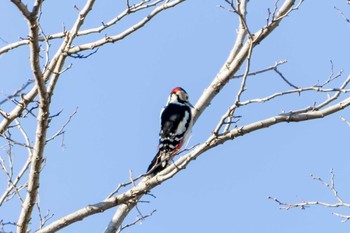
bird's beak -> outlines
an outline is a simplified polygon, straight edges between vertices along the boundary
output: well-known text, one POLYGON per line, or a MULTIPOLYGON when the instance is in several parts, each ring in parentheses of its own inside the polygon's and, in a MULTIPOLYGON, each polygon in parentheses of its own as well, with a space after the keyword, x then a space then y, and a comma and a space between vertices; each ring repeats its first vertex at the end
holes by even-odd
POLYGON ((193 108, 196 108, 189 102, 188 101, 188 105, 193 108))

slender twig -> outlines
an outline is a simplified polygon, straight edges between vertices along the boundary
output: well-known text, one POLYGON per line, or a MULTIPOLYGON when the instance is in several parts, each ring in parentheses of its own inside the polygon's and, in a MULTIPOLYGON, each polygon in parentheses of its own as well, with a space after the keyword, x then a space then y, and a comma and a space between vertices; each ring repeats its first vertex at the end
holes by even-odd
POLYGON ((114 191, 107 196, 105 200, 106 200, 112 197, 116 194, 118 193, 121 188, 129 186, 130 184, 134 184, 133 183, 141 178, 145 177, 146 174, 142 174, 137 177, 132 179, 131 180, 131 181, 119 184, 118 185, 114 191))
POLYGON ((141 222, 145 220, 147 218, 152 216, 156 211, 157 210, 153 210, 150 214, 144 215, 140 216, 142 217, 137 217, 137 219, 133 222, 121 227, 120 231, 119 232, 123 231, 123 230, 136 224, 139 222, 141 222))
MULTIPOLYGON (((299 94, 303 92, 314 91, 319 92, 330 93, 334 92, 336 93, 340 92, 342 93, 346 93, 350 92, 350 89, 345 89, 335 88, 325 89, 312 86, 314 87, 308 87, 290 90, 286 91, 278 92, 266 97, 262 98, 257 98, 248 100, 241 102, 240 103, 241 106, 247 105, 253 103, 261 103, 269 101, 277 97, 283 96, 284 95, 295 94, 299 94)), ((316 106, 313 106, 311 109, 317 109, 316 108, 316 106)), ((298 110, 294 112, 296 112, 300 113, 301 112, 301 110, 298 110)), ((303 112, 306 110, 303 110, 302 111, 303 112)), ((310 110, 310 109, 309 107, 308 110, 310 110)))
MULTIPOLYGON (((7 177, 8 181, 8 183, 7 188, 5 192, 2 196, 0 200, 1 200, 0 205, 1 206, 3 202, 4 202, 11 199, 13 196, 17 195, 19 200, 23 203, 23 200, 19 192, 21 188, 18 188, 14 182, 13 182, 11 173, 8 170, 5 165, 5 162, 1 156, 0 159, 0 166, 3 171, 7 177)), ((11 168, 11 165, 10 166, 11 168)))
MULTIPOLYGON (((337 100, 342 93, 345 93, 350 91, 345 89, 348 85, 350 82, 350 74, 347 78, 339 88, 329 89, 324 89, 325 91, 323 92, 335 92, 334 95, 331 96, 321 103, 320 104, 309 107, 303 109, 295 110, 288 113, 299 114, 304 113, 309 111, 313 111, 321 109, 325 107, 331 103, 337 100)), ((317 90, 323 90, 321 89, 317 89, 319 87, 316 87, 316 91, 317 90)))
MULTIPOLYGON (((224 132, 228 132, 230 128, 233 116, 234 116, 236 109, 240 107, 240 103, 241 97, 243 93, 246 89, 246 83, 250 69, 250 67, 251 57, 253 48, 252 46, 253 42, 252 40, 250 48, 248 52, 246 69, 243 77, 241 83, 241 85, 237 93, 236 98, 232 107, 231 106, 227 114, 225 114, 225 121, 221 121, 223 124, 226 120, 226 125, 224 129, 224 132)), ((218 132, 213 131, 217 134, 218 132)))
POLYGON ((135 186, 134 179, 132 177, 132 171, 130 168, 129 173, 129 178, 131 183, 134 188, 135 186))
POLYGON ((40 224, 39 229, 43 228, 48 221, 55 215, 49 212, 51 211, 49 210, 48 209, 45 215, 42 214, 40 202, 40 198, 38 198, 38 200, 36 204, 37 209, 40 222, 40 224))
POLYGON ((339 118, 343 121, 350 127, 350 121, 349 121, 343 117, 339 118))
MULTIPOLYGON (((17 195, 19 195, 19 189, 20 190, 26 186, 18 187, 17 187, 19 182, 24 175, 27 170, 28 170, 29 166, 31 163, 31 155, 30 153, 26 162, 23 166, 21 170, 18 174, 16 178, 12 181, 12 185, 8 187, 4 193, 0 198, 0 206, 5 202, 8 196, 14 190, 17 195)), ((19 196, 19 198, 23 204, 23 201, 21 197, 19 196)))
MULTIPOLYGON (((273 71, 279 66, 287 63, 287 60, 281 60, 283 61, 279 61, 274 64, 276 65, 270 66, 268 67, 263 69, 248 73, 247 76, 255 76, 269 71, 273 71)), ((241 78, 245 75, 243 74, 239 74, 241 75, 236 75, 231 78, 233 79, 241 78)))
POLYGON ((75 114, 77 113, 78 109, 77 107, 74 112, 70 115, 68 119, 56 133, 52 136, 46 140, 46 144, 47 143, 50 141, 63 134, 65 131, 66 126, 70 123, 75 114))
POLYGON ((19 142, 4 134, 2 135, 0 135, 0 137, 1 137, 11 142, 16 145, 17 145, 31 149, 33 149, 33 148, 30 144, 19 142))
POLYGON ((300 88, 290 82, 287 78, 286 79, 282 72, 280 72, 277 68, 277 66, 274 70, 282 79, 282 80, 288 84, 290 86, 296 89, 300 88))
POLYGON ((22 92, 31 84, 33 83, 33 80, 28 80, 26 83, 21 86, 21 88, 20 88, 13 93, 12 95, 8 95, 4 100, 0 101, 0 105, 1 105, 10 100, 14 98, 19 97, 22 92))
POLYGON ((346 17, 342 10, 341 10, 338 8, 334 6, 334 8, 337 12, 338 10, 338 12, 344 20, 348 23, 350 23, 350 19, 346 17))

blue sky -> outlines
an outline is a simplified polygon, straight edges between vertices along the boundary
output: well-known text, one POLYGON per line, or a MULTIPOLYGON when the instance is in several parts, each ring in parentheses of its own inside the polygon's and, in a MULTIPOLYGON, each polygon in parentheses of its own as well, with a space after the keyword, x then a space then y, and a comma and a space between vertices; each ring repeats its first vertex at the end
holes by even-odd
MULTIPOLYGON (((134 176, 144 172, 156 152, 159 128, 159 114, 171 89, 176 86, 182 86, 189 94, 193 105, 214 77, 227 57, 236 36, 237 17, 217 6, 224 0, 188 1, 159 15, 148 25, 124 40, 104 47, 87 59, 68 59, 66 66, 73 62, 73 67, 61 76, 53 99, 51 115, 63 109, 62 114, 51 123, 49 135, 54 134, 78 107, 78 112, 66 129, 62 146, 62 138, 58 138, 47 146, 45 154, 47 162, 42 175, 40 194, 41 207, 44 212, 49 209, 56 219, 85 206, 103 200, 118 184, 129 180, 129 170, 132 169, 134 176)), ((329 171, 333 168, 336 175, 336 184, 344 200, 350 192, 348 185, 350 174, 348 167, 350 160, 346 147, 350 128, 340 120, 340 116, 350 119, 350 112, 346 110, 324 119, 299 123, 281 124, 249 134, 228 142, 205 153, 174 177, 151 191, 157 198, 146 196, 142 199, 151 203, 139 203, 139 210, 145 215, 156 209, 154 216, 124 231, 133 233, 142 232, 240 232, 244 233, 299 232, 348 232, 349 223, 343 223, 330 212, 347 213, 346 210, 312 207, 305 210, 295 209, 284 211, 266 197, 271 196, 290 203, 308 200, 335 202, 331 192, 319 183, 310 179, 310 173, 329 180, 329 171)), ((299 9, 286 18, 276 30, 253 51, 252 70, 263 69, 281 60, 289 61, 279 69, 292 82, 298 86, 310 86, 328 79, 332 59, 335 73, 343 69, 343 76, 328 87, 337 87, 349 74, 348 57, 350 30, 349 25, 333 7, 338 7, 350 18, 350 9, 345 1, 305 1, 299 9)), ((238 126, 267 118, 285 111, 310 106, 328 97, 322 93, 305 93, 287 96, 264 104, 254 104, 236 112, 242 116, 238 126)), ((28 61, 28 49, 24 47, 0 56, 0 92, 3 97, 13 92, 23 83, 32 78, 28 61)), ((193 129, 190 146, 205 141, 229 106, 233 103, 240 81, 234 79, 221 92, 197 122, 193 129)), ((44 1, 43 28, 48 34, 62 30, 63 25, 70 27, 77 13, 73 6, 83 7, 84 1, 66 4, 44 1)), ((26 35, 26 23, 12 4, 0 2, 1 47, 26 35)), ((271 72, 248 79, 248 88, 242 98, 246 99, 263 97, 290 88, 275 74, 271 72)), ((115 209, 93 216, 62 230, 61 232, 103 232, 115 209)), ((273 9, 274 1, 264 1, 250 0, 248 7, 248 23, 253 32, 264 25, 268 7, 273 9)), ((113 1, 98 1, 91 16, 87 20, 86 27, 97 25, 102 21, 106 21, 117 12, 119 6, 113 1)), ((17 221, 19 204, 15 199, 0 208, 0 220, 17 221)), ((26 158, 26 150, 15 149, 16 171, 26 158)), ((28 132, 34 132, 33 117, 22 121, 28 132)), ((129 20, 107 32, 113 35, 129 25, 129 20)), ((5 188, 5 177, 0 173, 0 191, 5 188)), ((138 213, 134 211, 128 217, 125 223, 132 222, 138 213)), ((9 103, 0 108, 7 110, 14 106, 9 103)), ((140 16, 136 15, 130 20, 137 20, 140 16)), ((5 151, 1 151, 1 156, 6 156, 5 151)))

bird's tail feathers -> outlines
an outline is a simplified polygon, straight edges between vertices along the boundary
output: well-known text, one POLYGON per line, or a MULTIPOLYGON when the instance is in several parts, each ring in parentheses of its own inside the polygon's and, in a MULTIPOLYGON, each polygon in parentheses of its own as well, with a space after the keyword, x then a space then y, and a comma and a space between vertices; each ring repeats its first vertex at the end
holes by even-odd
POLYGON ((147 170, 147 174, 152 175, 154 175, 163 170, 168 164, 167 160, 164 160, 162 161, 163 152, 162 152, 159 150, 153 159, 149 166, 147 170))

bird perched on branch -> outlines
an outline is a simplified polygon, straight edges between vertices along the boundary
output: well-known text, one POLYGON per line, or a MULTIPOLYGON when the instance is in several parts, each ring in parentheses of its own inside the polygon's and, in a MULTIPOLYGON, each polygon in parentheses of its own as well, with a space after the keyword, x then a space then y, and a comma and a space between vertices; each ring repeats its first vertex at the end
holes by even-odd
POLYGON ((168 165, 170 160, 172 160, 188 137, 190 133, 192 125, 192 119, 193 121, 191 110, 192 106, 189 101, 187 92, 181 87, 175 87, 171 92, 168 99, 166 106, 162 109, 161 114, 161 127, 159 135, 159 140, 158 151, 148 168, 147 173, 154 175, 161 171, 168 165))

